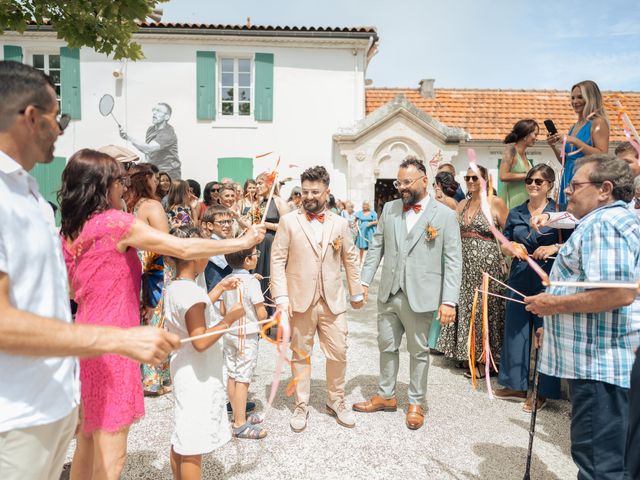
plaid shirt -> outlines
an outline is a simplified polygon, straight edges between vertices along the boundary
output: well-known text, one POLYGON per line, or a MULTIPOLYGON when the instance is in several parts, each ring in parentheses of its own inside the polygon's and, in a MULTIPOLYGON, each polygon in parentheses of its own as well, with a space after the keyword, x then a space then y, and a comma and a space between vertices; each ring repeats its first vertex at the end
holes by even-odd
MULTIPOLYGON (((634 360, 635 349, 640 345, 640 300, 636 299, 631 305, 603 313, 586 313, 556 314, 544 317, 544 333, 539 372, 561 378, 594 380, 629 388, 631 370, 634 360)), ((550 274, 550 280, 562 281, 619 282, 636 282, 640 276, 640 222, 621 200, 592 211, 580 220, 574 232, 560 250, 550 274)), ((554 295, 569 295, 584 291, 584 288, 566 287, 550 287, 547 292, 554 295)))

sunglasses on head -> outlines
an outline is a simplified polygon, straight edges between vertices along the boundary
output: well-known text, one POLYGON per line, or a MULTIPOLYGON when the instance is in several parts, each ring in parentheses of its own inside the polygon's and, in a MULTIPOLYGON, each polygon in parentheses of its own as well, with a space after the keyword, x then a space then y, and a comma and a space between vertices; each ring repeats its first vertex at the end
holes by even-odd
POLYGON ((547 180, 537 178, 533 179, 534 178, 526 178, 525 181, 526 185, 530 185, 534 182, 536 186, 541 186, 547 180))
POLYGON ((463 177, 466 182, 474 182, 478 181, 478 176, 474 175, 467 175, 463 177))

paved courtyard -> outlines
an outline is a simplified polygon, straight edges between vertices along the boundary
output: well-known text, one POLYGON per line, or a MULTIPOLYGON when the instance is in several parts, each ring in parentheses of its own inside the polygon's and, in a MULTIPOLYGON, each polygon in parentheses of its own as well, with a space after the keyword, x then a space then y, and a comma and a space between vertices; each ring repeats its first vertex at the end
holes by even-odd
MULTIPOLYGON (((269 433, 264 441, 234 440, 203 459, 203 479, 405 479, 521 479, 524 471, 528 441, 529 416, 522 412, 520 403, 488 399, 483 382, 475 391, 466 379, 441 356, 432 356, 429 373, 428 406, 424 428, 411 432, 404 425, 408 383, 408 355, 403 341, 397 392, 400 409, 394 413, 357 414, 355 429, 342 428, 325 411, 324 361, 317 345, 313 357, 311 409, 307 430, 299 434, 293 433, 288 424, 294 401, 283 392, 290 378, 288 370, 283 377, 273 407, 268 413, 265 425, 269 433)), ((123 475, 123 479, 171 479, 168 457, 172 424, 173 395, 145 399, 146 417, 131 428, 127 463, 123 475)), ((569 438, 570 406, 567 401, 555 401, 539 412, 531 479, 575 479, 577 471, 571 459, 569 438)), ((349 311, 349 358, 346 391, 348 405, 366 398, 377 392, 378 356, 376 338, 376 296, 371 294, 369 304, 360 311, 349 311)), ((262 411, 270 389, 276 357, 274 346, 262 342, 251 395, 262 411)), ((377 279, 370 292, 377 292, 377 279)), ((69 460, 75 446, 71 443, 69 460)))

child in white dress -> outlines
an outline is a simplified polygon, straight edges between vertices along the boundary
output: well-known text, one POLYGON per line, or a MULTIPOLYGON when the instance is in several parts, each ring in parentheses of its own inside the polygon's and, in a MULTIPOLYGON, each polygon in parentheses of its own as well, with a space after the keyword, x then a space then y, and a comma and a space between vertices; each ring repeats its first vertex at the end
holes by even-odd
MULTIPOLYGON (((223 362, 221 342, 222 333, 186 343, 171 356, 170 370, 175 400, 174 417, 174 430, 171 440, 171 465, 174 478, 183 480, 200 479, 202 454, 208 453, 225 444, 231 437, 227 414, 222 372, 223 362)), ((217 301, 225 289, 235 289, 240 281, 231 277, 221 281, 208 295, 205 289, 196 284, 195 278, 203 272, 209 259, 189 260, 173 259, 176 266, 176 277, 166 288, 164 307, 167 329, 183 338, 225 330, 245 314, 241 304, 234 305, 219 322, 215 315, 212 302, 217 301)), ((171 234, 181 238, 202 237, 199 228, 185 226, 172 229, 171 234)))
POLYGON ((236 278, 241 282, 238 290, 224 291, 221 312, 228 311, 234 304, 241 302, 245 310, 245 314, 243 331, 233 331, 224 335, 224 361, 228 377, 227 384, 227 392, 233 411, 233 428, 232 433, 234 437, 244 439, 263 439, 267 433, 259 424, 263 419, 259 416, 254 414, 246 416, 246 404, 251 377, 256 364, 258 353, 258 341, 260 328, 257 322, 267 318, 267 312, 265 306, 260 281, 249 271, 256 268, 257 260, 261 252, 253 248, 225 255, 226 261, 233 269, 231 277, 236 278), (242 298, 237 298, 240 291, 242 298), (243 335, 241 340, 239 333, 243 335))

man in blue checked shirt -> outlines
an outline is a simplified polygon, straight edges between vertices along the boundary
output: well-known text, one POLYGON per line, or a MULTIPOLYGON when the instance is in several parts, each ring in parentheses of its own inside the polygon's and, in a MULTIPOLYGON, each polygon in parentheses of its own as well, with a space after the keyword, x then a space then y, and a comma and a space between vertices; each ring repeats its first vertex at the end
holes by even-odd
MULTIPOLYGON (((578 479, 627 479, 624 462, 626 437, 628 429, 630 375, 636 349, 640 344, 640 300, 636 302, 636 290, 620 288, 586 289, 554 286, 548 289, 547 293, 525 298, 527 310, 544 317, 544 331, 539 370, 543 374, 568 379, 572 406, 571 437, 573 459, 579 470, 578 479)), ((568 198, 567 210, 578 219, 575 231, 559 252, 550 274, 550 281, 617 282, 637 282, 640 277, 640 222, 626 206, 633 196, 633 179, 627 163, 607 155, 591 155, 576 161, 574 177, 565 191, 568 198)))

